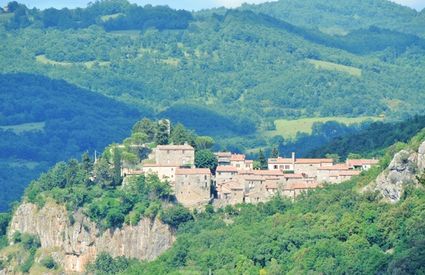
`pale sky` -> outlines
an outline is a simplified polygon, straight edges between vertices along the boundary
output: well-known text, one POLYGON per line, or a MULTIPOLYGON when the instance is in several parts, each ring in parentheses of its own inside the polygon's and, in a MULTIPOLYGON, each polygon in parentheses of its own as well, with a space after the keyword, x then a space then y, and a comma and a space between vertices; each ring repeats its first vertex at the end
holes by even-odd
MULTIPOLYGON (((267 2, 267 0, 131 0, 129 1, 143 5, 147 4, 158 5, 168 5, 173 8, 179 9, 198 10, 207 8, 220 7, 224 6, 230 8, 238 7, 243 3, 258 3, 267 2)), ((18 2, 23 3, 30 7, 34 7, 35 6, 42 9, 52 7, 60 8, 65 7, 73 8, 76 7, 85 7, 91 0, 18 0, 18 2)), ((393 0, 394 2, 414 8, 418 10, 425 8, 425 0, 393 0)), ((0 0, 0 6, 3 6, 11 0, 0 0)), ((300 0, 291 0, 295 2, 300 0)))

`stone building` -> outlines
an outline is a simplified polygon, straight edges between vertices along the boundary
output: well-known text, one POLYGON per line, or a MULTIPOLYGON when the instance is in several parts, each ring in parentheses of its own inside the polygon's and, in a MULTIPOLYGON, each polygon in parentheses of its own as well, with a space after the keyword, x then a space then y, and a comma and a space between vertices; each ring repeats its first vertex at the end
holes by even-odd
POLYGON ((174 186, 175 178, 175 174, 178 167, 172 165, 168 165, 152 164, 147 163, 143 165, 142 170, 145 175, 154 174, 158 175, 159 179, 163 180, 167 180, 171 185, 173 188, 174 186))
POLYGON ((165 166, 184 167, 193 167, 195 160, 195 151, 193 147, 189 145, 185 144, 186 145, 159 145, 155 148, 154 152, 155 156, 155 163, 159 165, 165 166))
POLYGON ((346 164, 350 169, 359 170, 365 171, 370 169, 371 167, 379 164, 379 160, 371 159, 347 159, 346 164))
POLYGON ((177 201, 186 207, 192 208, 196 208, 206 204, 210 202, 211 198, 211 173, 209 169, 193 168, 186 169, 178 168, 175 173, 175 194, 177 201))

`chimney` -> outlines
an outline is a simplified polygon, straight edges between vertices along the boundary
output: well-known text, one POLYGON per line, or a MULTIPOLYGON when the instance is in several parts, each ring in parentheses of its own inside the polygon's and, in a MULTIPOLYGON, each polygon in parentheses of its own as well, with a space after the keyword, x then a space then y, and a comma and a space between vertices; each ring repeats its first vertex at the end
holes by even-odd
POLYGON ((295 152, 292 152, 292 163, 295 164, 296 157, 295 152))

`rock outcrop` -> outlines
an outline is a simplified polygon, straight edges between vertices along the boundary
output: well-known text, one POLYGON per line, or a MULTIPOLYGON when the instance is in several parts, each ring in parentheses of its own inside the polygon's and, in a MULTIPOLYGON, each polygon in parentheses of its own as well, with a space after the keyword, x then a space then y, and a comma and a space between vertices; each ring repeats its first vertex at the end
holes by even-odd
POLYGON ((98 253, 103 252, 108 252, 112 257, 123 256, 130 258, 135 258, 141 260, 152 260, 159 256, 171 246, 175 240, 173 232, 169 226, 156 219, 143 218, 137 225, 130 226, 126 225, 119 229, 109 230, 102 232, 97 228, 96 224, 91 221, 81 213, 74 213, 72 224, 64 207, 53 203, 46 204, 43 208, 39 209, 36 205, 28 203, 23 203, 16 211, 12 219, 9 232, 10 237, 17 231, 39 236, 42 248, 53 249, 59 252, 52 255, 57 262, 61 264, 66 272, 83 272, 87 263, 93 261, 98 253))
POLYGON ((384 199, 392 203, 399 202, 405 188, 410 185, 414 186, 418 184, 417 176, 425 170, 425 141, 419 148, 418 152, 403 150, 397 153, 394 157, 387 169, 378 176, 375 182, 372 186, 372 189, 380 192, 384 199))

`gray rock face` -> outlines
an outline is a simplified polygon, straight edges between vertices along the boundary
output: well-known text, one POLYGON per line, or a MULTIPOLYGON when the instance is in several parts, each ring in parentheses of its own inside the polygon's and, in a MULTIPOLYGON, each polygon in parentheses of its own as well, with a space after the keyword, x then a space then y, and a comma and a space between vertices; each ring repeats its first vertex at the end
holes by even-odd
POLYGON ((419 171, 424 171, 425 169, 425 142, 423 142, 419 148, 418 153, 418 167, 419 171))
POLYGON ((379 191, 386 200, 393 203, 399 201, 405 187, 409 185, 414 185, 418 184, 416 176, 425 169, 425 142, 421 144, 418 152, 409 151, 403 150, 395 155, 387 170, 380 174, 376 180, 375 185, 375 190, 379 191))
POLYGON ((24 203, 17 210, 13 216, 8 236, 12 236, 14 232, 18 231, 39 236, 42 247, 50 249, 59 248, 60 254, 54 257, 64 268, 66 272, 84 272, 86 264, 94 260, 99 252, 108 252, 112 257, 122 256, 144 260, 153 260, 171 247, 175 240, 175 237, 170 227, 162 223, 156 219, 152 220, 146 218, 142 220, 136 225, 132 226, 126 225, 120 229, 108 230, 104 232, 100 232, 96 225, 80 213, 74 215, 74 223, 70 224, 66 209, 62 206, 53 203, 49 203, 41 209, 38 209, 36 205, 28 203, 24 203))

